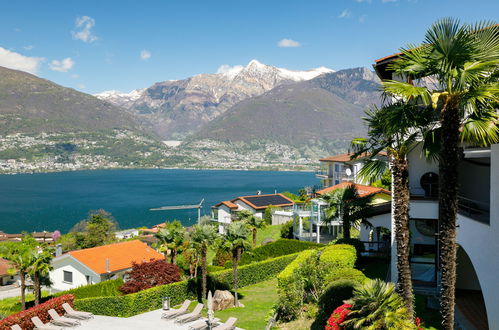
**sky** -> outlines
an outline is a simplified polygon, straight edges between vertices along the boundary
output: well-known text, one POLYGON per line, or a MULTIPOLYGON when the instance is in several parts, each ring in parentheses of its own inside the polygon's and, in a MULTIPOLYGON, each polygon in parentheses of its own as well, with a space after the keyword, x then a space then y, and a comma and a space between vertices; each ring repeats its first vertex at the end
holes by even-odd
POLYGON ((201 73, 214 73, 229 66, 245 65, 254 58, 265 64, 296 70, 304 70, 322 66, 337 70, 362 66, 371 67, 375 59, 397 52, 401 47, 423 41, 425 30, 436 20, 443 17, 454 17, 468 23, 484 20, 499 21, 499 0, 341 0, 314 1, 280 0, 249 1, 183 0, 130 1, 126 0, 87 1, 27 1, 3 1, 0 12, 0 65, 29 72, 62 85, 88 93, 97 93, 106 90, 118 90, 124 92, 151 86, 154 82, 181 79, 201 73))

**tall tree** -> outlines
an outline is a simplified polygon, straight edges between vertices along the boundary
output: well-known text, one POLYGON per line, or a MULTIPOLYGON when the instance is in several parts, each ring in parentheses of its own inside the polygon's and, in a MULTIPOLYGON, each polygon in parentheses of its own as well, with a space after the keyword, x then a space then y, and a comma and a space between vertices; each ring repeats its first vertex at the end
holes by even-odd
POLYGON ((217 230, 215 226, 209 225, 194 225, 190 237, 191 244, 199 251, 201 258, 202 285, 202 298, 206 300, 207 284, 207 257, 208 247, 215 242, 218 236, 217 230))
POLYGON ((371 226, 367 219, 372 211, 372 195, 360 197, 358 192, 354 184, 351 184, 344 188, 337 189, 321 196, 321 197, 328 205, 326 212, 326 221, 331 221, 338 218, 342 223, 343 237, 347 239, 351 238, 350 229, 351 231, 351 226, 357 226, 361 224, 371 226))
POLYGON ((25 235, 21 241, 22 242, 8 242, 0 245, 0 255, 5 259, 11 262, 13 266, 19 273, 20 278, 21 300, 22 309, 25 310, 26 308, 26 298, 25 300, 26 283, 25 281, 31 266, 32 266, 34 258, 34 249, 36 241, 29 235, 25 235))
POLYGON ((33 258, 32 263, 30 267, 29 272, 33 279, 35 300, 35 305, 38 305, 40 303, 41 295, 41 285, 42 277, 47 276, 52 269, 51 262, 54 256, 54 249, 47 245, 43 244, 35 247, 33 251, 33 258))
MULTIPOLYGON (((468 119, 474 117, 476 122, 499 103, 499 84, 497 78, 499 63, 499 26, 494 22, 483 22, 472 25, 462 24, 457 19, 445 18, 434 23, 426 32, 424 42, 419 47, 411 46, 407 49, 403 49, 399 59, 390 68, 400 76, 406 78, 408 82, 392 81, 383 81, 383 87, 385 92, 405 101, 416 100, 422 104, 431 104, 437 110, 441 127, 439 166, 439 236, 441 276, 441 298, 440 302, 444 328, 450 330, 454 325, 456 266, 456 226, 458 194, 458 174, 460 131, 468 119), (411 83, 423 77, 430 77, 436 82, 432 88, 411 83)), ((485 145, 490 142, 489 138, 493 136, 497 137, 497 125, 478 127, 478 142, 485 145)))
POLYGON ((257 234, 257 230, 265 227, 267 225, 266 224, 265 220, 254 215, 251 211, 247 210, 243 210, 239 212, 238 212, 237 216, 238 220, 245 222, 249 227, 252 233, 252 244, 254 248, 256 245, 257 234))
POLYGON ((243 251, 250 248, 250 245, 248 241, 248 238, 250 231, 247 223, 243 222, 233 222, 227 227, 227 231, 225 235, 221 240, 220 248, 226 251, 230 251, 232 255, 233 279, 234 286, 233 286, 235 298, 235 307, 239 307, 237 290, 238 288, 238 262, 240 261, 241 255, 243 251))
POLYGON ((359 176, 370 182, 382 177, 387 169, 387 163, 375 157, 382 151, 387 150, 393 186, 392 198, 393 208, 393 218, 395 226, 395 240, 397 255, 397 289, 403 300, 407 310, 412 317, 414 313, 413 306, 413 293, 410 264, 410 245, 409 212, 410 200, 408 163, 407 156, 416 146, 422 138, 425 131, 432 121, 432 109, 428 107, 421 109, 418 105, 400 102, 396 102, 379 109, 375 107, 366 112, 367 117, 363 119, 368 123, 368 138, 357 138, 352 141, 352 145, 355 151, 353 157, 363 154, 369 154, 370 157, 359 172, 359 176))
POLYGON ((172 264, 176 264, 176 257, 179 251, 182 247, 184 243, 186 236, 186 231, 182 224, 178 220, 174 220, 172 223, 166 222, 164 227, 159 230, 155 235, 156 238, 158 238, 159 242, 163 247, 165 252, 165 260, 167 260, 167 255, 168 249, 170 252, 170 258, 172 264))

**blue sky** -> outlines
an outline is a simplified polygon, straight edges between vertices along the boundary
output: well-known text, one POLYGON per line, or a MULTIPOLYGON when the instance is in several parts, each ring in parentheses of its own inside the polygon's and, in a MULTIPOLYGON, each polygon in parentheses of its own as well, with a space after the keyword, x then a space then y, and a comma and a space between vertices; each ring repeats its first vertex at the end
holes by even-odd
POLYGON ((252 58, 271 65, 299 70, 325 66, 336 70, 361 66, 371 66, 374 60, 397 51, 401 46, 422 41, 425 30, 437 19, 448 16, 456 17, 465 22, 474 22, 478 20, 499 20, 499 0, 354 0, 302 1, 288 0, 244 1, 240 0, 222 1, 110 1, 88 1, 4 1, 0 13, 0 66, 16 67, 63 85, 90 93, 113 89, 127 92, 136 88, 147 87, 158 81, 183 78, 201 73, 215 73, 221 65, 246 65, 252 58))

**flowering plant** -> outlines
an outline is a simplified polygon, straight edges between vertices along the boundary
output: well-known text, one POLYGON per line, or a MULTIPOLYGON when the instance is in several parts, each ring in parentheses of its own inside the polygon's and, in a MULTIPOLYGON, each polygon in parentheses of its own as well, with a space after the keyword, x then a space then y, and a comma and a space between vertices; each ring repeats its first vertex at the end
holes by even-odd
POLYGON ((325 330, 342 330, 341 323, 345 321, 350 311, 349 309, 353 306, 349 304, 343 304, 335 309, 328 320, 326 326, 325 325, 325 330))

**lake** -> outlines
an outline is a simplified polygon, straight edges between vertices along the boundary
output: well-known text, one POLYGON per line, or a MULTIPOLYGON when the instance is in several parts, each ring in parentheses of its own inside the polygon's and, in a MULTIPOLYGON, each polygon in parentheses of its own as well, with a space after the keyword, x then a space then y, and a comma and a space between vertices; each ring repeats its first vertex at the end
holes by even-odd
POLYGON ((263 193, 290 191, 296 193, 301 188, 319 183, 312 172, 242 171, 220 170, 152 170, 104 170, 12 175, 0 175, 0 231, 8 233, 17 233, 23 231, 48 231, 59 230, 65 233, 77 222, 87 217, 89 210, 104 209, 113 214, 122 229, 144 226, 151 226, 168 220, 179 219, 185 225, 191 225, 197 221, 197 210, 149 211, 150 208, 173 205, 196 204, 205 199, 202 214, 210 215, 212 206, 223 200, 228 200, 238 196, 253 195, 259 190, 263 193))

